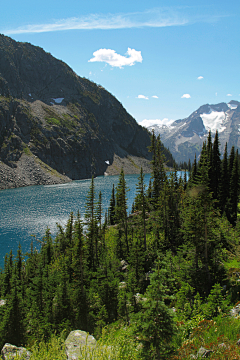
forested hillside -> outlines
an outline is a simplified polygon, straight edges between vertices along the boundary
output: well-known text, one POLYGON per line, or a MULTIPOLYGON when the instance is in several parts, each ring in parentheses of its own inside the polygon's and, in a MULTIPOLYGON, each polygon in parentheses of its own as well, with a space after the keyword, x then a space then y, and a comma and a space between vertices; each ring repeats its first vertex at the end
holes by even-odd
POLYGON ((177 172, 173 171, 169 177, 166 173, 160 139, 153 134, 150 149, 152 153, 152 178, 147 188, 144 183, 144 175, 141 171, 136 187, 137 193, 130 215, 126 204, 127 190, 123 170, 120 175, 117 187, 113 188, 108 213, 102 214, 101 193, 95 194, 93 177, 88 193, 85 214, 70 214, 66 227, 58 226, 58 235, 53 239, 49 228, 42 240, 40 252, 32 248, 29 254, 23 255, 20 246, 15 259, 11 253, 6 255, 4 268, 0 278, 2 305, 0 309, 0 347, 6 342, 30 347, 35 341, 48 340, 52 334, 77 329, 86 330, 109 345, 113 335, 119 340, 126 351, 118 359, 196 359, 202 346, 211 359, 240 359, 240 348, 236 345, 239 338, 240 326, 239 320, 229 316, 229 311, 239 300, 239 286, 240 263, 239 240, 240 230, 238 217, 239 179, 238 153, 233 147, 228 157, 227 148, 221 161, 217 132, 213 144, 210 132, 207 140, 203 145, 199 162, 194 162, 189 179, 177 177, 177 172))

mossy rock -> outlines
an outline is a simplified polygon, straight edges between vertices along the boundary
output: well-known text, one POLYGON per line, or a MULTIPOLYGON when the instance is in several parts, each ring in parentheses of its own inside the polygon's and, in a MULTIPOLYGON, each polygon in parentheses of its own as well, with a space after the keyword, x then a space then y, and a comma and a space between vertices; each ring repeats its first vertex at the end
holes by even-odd
POLYGON ((86 346, 90 348, 94 348, 96 345, 96 340, 93 336, 88 334, 87 332, 79 330, 77 330, 70 332, 65 342, 67 358, 69 360, 77 360, 80 354, 80 348, 82 348, 86 346))

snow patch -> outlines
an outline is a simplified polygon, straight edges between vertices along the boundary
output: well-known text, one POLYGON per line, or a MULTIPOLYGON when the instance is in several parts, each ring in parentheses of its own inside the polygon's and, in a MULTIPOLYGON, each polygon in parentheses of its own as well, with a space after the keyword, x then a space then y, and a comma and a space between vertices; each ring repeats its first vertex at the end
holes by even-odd
POLYGON ((228 105, 227 103, 228 107, 232 110, 235 110, 238 106, 239 105, 233 104, 228 103, 228 105))
POLYGON ((205 126, 206 130, 212 130, 210 131, 214 134, 217 129, 219 133, 224 131, 226 128, 223 123, 226 118, 225 113, 223 112, 213 111, 213 109, 211 109, 211 112, 207 114, 201 114, 200 117, 202 118, 204 126, 205 126))
POLYGON ((59 104, 65 99, 63 98, 51 98, 55 101, 55 103, 59 104))

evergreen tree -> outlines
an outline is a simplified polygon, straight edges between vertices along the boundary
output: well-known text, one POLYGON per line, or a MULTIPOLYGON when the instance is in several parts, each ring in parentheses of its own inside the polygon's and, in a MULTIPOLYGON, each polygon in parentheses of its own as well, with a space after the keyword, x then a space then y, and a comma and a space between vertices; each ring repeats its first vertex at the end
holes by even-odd
POLYGON ((113 182, 112 193, 110 200, 109 215, 109 219, 110 225, 114 225, 115 223, 115 195, 114 183, 113 182))
POLYGON ((140 175, 138 178, 138 182, 136 187, 137 193, 135 199, 135 209, 139 211, 140 210, 143 229, 144 249, 145 253, 147 249, 146 242, 146 197, 144 180, 144 176, 143 171, 141 166, 140 175))
POLYGON ((175 327, 172 313, 165 304, 164 300, 168 291, 165 280, 166 278, 166 269, 163 263, 158 261, 156 264, 156 268, 150 279, 150 283, 144 296, 146 299, 143 303, 143 309, 136 315, 135 322, 135 333, 143 346, 141 355, 145 358, 160 359, 166 358, 169 351, 171 340, 174 333, 175 327))
POLYGON ((95 269, 97 265, 98 252, 97 233, 96 207, 95 200, 95 196, 94 177, 92 177, 90 187, 86 198, 85 213, 85 219, 87 224, 88 236, 87 246, 88 254, 88 260, 89 268, 91 269, 95 269))
POLYGON ((192 168, 190 179, 190 183, 193 184, 195 183, 197 174, 197 165, 196 154, 195 152, 195 156, 192 168))
POLYGON ((211 250, 218 245, 214 235, 214 230, 216 227, 216 217, 213 204, 212 196, 209 189, 208 166, 208 162, 206 149, 204 146, 201 155, 201 164, 198 169, 197 180, 195 186, 191 186, 185 196, 181 213, 182 221, 182 230, 185 241, 191 245, 193 244, 195 248, 195 281, 199 276, 205 278, 206 283, 202 284, 208 292, 210 289, 212 280, 209 265, 211 261, 211 257, 209 255, 209 247, 211 250), (203 267, 200 271, 201 266, 198 261, 200 260, 203 267))
POLYGON ((234 146, 232 146, 229 158, 228 165, 229 180, 230 182, 231 172, 232 174, 233 165, 235 157, 235 150, 234 146))
POLYGON ((229 195, 229 183, 228 164, 228 159, 227 146, 227 142, 225 146, 224 156, 222 162, 221 177, 219 187, 219 197, 220 201, 219 203, 222 215, 226 210, 226 207, 227 199, 229 195))
POLYGON ((213 193, 213 198, 215 199, 219 199, 219 187, 221 176, 221 161, 219 147, 219 142, 218 131, 216 131, 216 133, 213 145, 212 164, 212 172, 211 177, 212 175, 211 182, 211 189, 213 193))
POLYGON ((237 216, 237 210, 239 195, 238 173, 238 151, 236 151, 236 153, 233 164, 230 180, 229 192, 229 196, 227 210, 227 215, 228 219, 232 225, 236 226, 237 216))
MULTIPOLYGON (((128 233, 128 229, 127 224, 128 226, 127 217, 127 198, 126 193, 128 190, 125 179, 123 168, 122 167, 119 177, 119 181, 116 190, 116 198, 115 215, 116 221, 119 225, 119 226, 123 228, 125 236, 126 253, 123 251, 121 243, 120 244, 119 248, 120 254, 120 259, 124 254, 128 255, 129 254, 128 233)), ((120 241, 121 242, 121 239, 119 239, 120 241)))
POLYGON ((102 206, 102 193, 100 190, 99 194, 99 198, 97 203, 96 216, 99 226, 99 227, 101 231, 102 223, 102 211, 103 213, 102 206))
POLYGON ((160 139, 160 134, 156 139, 154 132, 152 134, 151 142, 151 146, 149 147, 149 151, 151 151, 153 155, 152 156, 152 176, 153 182, 152 189, 153 187, 152 194, 153 204, 156 210, 158 200, 160 193, 161 188, 162 188, 164 183, 166 180, 166 172, 164 166, 164 155, 162 151, 162 145, 160 139))

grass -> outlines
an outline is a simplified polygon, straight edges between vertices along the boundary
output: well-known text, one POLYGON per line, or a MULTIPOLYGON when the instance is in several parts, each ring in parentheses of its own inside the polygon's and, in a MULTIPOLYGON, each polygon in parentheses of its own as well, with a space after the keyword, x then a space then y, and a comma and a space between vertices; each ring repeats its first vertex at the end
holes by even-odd
MULTIPOLYGON (((183 342, 177 353, 170 358, 172 360, 183 360, 192 359, 192 355, 196 355, 201 347, 214 351, 210 354, 209 359, 227 359, 229 360, 240 359, 240 348, 237 342, 240 337, 240 320, 226 316, 219 315, 218 317, 212 320, 205 320, 200 321, 196 327, 192 331, 188 339, 183 342)), ((179 333, 183 330, 180 328, 185 326, 182 322, 179 326, 179 333)))
POLYGON ((23 148, 23 151, 26 155, 31 156, 32 154, 32 153, 29 148, 30 147, 26 146, 23 148))
MULTIPOLYGON (((118 325, 111 326, 103 331, 102 338, 97 343, 95 347, 82 346, 79 353, 78 360, 88 359, 89 360, 107 360, 111 359, 118 360, 135 360, 139 359, 138 354, 139 351, 137 345, 134 341, 127 328, 118 325)), ((42 341, 38 343, 37 342, 29 349, 32 353, 31 360, 65 360, 66 358, 64 337, 60 336, 52 335, 48 342, 42 341)), ((19 356, 14 359, 21 359, 19 356)))

